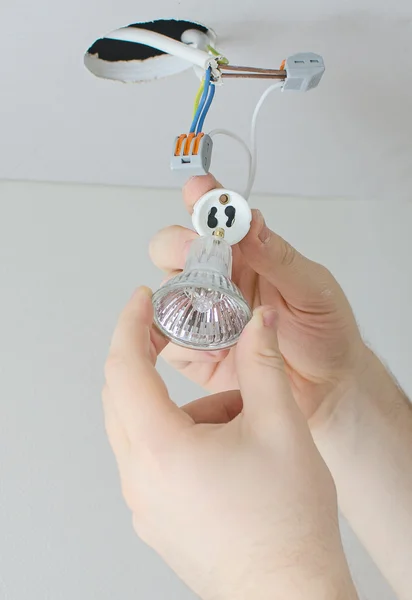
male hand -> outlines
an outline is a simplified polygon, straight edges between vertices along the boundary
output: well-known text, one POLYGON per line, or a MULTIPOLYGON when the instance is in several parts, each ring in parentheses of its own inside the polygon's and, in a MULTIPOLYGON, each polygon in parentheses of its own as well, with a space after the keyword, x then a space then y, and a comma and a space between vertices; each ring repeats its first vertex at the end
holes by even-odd
MULTIPOLYGON (((330 401, 330 407, 325 407, 322 412, 326 417, 337 397, 333 392, 350 384, 356 372, 363 369, 367 359, 367 351, 363 343, 349 303, 338 283, 326 268, 305 258, 284 240, 266 227, 264 220, 259 211, 254 211, 250 232, 242 242, 233 248, 233 279, 252 307, 267 305, 274 307, 279 315, 279 345, 294 396, 304 415, 314 423, 316 413, 325 399, 330 401)), ((236 367, 237 348, 223 351, 203 352, 189 350, 170 344, 163 353, 166 360, 179 371, 208 390, 216 392, 239 388, 236 367)), ((179 226, 172 226, 158 233, 152 241, 150 251, 153 262, 169 276, 183 269, 189 245, 197 233, 179 226)), ((196 202, 203 194, 220 185, 210 176, 196 177, 187 182, 183 192, 186 206, 191 213, 196 202)))
POLYGON ((345 600, 357 598, 341 546, 335 488, 329 472, 315 446, 305 419, 294 400, 278 345, 276 330, 279 316, 269 307, 258 309, 240 338, 232 367, 241 392, 226 392, 195 402, 181 410, 173 403, 155 367, 157 354, 165 347, 165 341, 152 326, 153 316, 150 291, 142 287, 134 296, 122 314, 115 332, 106 366, 106 384, 103 396, 107 432, 118 463, 124 496, 133 514, 134 525, 138 535, 157 551, 186 583, 205 600, 345 600), (217 409, 226 405, 244 407, 235 418, 217 409), (215 408, 213 423, 207 422, 203 411, 209 404, 215 408))

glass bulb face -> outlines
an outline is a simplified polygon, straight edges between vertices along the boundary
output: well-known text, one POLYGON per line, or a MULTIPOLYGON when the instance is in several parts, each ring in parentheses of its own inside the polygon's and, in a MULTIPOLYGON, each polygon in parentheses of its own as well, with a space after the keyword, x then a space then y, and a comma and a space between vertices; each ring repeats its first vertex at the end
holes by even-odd
POLYGON ((204 313, 212 309, 214 305, 218 303, 221 299, 221 295, 219 292, 202 288, 190 288, 184 291, 191 300, 194 310, 199 312, 204 313))
POLYGON ((169 281, 154 294, 153 299, 156 325, 173 343, 193 349, 206 350, 224 349, 234 345, 251 317, 251 311, 240 291, 229 278, 231 267, 231 247, 223 240, 200 237, 193 242, 187 261, 189 268, 169 281))
POLYGON ((236 296, 213 289, 196 287, 179 283, 174 286, 171 280, 172 285, 160 289, 153 298, 155 310, 155 323, 165 336, 177 344, 194 349, 223 349, 234 345, 251 317, 250 309, 240 294, 236 296))

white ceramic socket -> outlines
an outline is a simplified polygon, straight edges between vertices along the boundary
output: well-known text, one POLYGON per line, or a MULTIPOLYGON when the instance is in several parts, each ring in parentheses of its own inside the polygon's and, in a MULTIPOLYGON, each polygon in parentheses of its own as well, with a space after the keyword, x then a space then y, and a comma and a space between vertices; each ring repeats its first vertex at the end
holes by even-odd
POLYGON ((248 203, 239 193, 225 189, 214 189, 207 193, 198 200, 194 206, 192 218, 193 225, 198 234, 202 236, 212 235, 216 230, 221 229, 224 233, 224 239, 228 244, 233 245, 241 241, 247 234, 250 228, 250 224, 252 219, 252 214, 248 203))

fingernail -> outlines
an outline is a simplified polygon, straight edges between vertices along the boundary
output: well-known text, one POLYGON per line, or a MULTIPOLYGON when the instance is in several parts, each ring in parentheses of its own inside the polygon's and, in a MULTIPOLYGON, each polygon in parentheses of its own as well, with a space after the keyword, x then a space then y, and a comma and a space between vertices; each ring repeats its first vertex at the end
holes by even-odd
POLYGON ((258 236, 259 240, 263 243, 267 243, 269 241, 271 233, 269 229, 266 225, 264 218, 262 214, 259 210, 257 210, 256 215, 261 224, 260 230, 258 234, 258 236))
POLYGON ((257 317, 262 325, 265 327, 277 330, 277 328, 279 317, 277 311, 272 307, 260 307, 254 311, 254 317, 257 317))
POLYGON ((133 299, 140 296, 146 296, 151 298, 153 294, 152 290, 146 286, 141 286, 134 290, 134 291, 131 297, 133 299))
POLYGON ((262 316, 264 325, 265 327, 273 329, 277 329, 278 321, 278 313, 273 309, 268 309, 264 311, 262 316))

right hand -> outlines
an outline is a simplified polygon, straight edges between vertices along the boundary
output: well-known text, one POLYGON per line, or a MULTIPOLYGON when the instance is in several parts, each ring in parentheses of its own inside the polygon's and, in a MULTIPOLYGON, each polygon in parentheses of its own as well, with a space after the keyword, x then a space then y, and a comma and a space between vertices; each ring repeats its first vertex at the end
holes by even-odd
MULTIPOLYGON (((233 251, 233 279, 253 308, 262 305, 273 306, 279 314, 279 344, 295 399, 312 426, 322 423, 359 370, 364 369, 368 361, 369 352, 363 343, 351 307, 338 283, 326 268, 306 258, 275 233, 267 228, 260 211, 254 211, 250 232, 233 251)), ((169 363, 192 380, 211 391, 216 392, 239 388, 235 366, 236 348, 222 351, 202 352, 186 349, 170 344, 163 353, 169 363)), ((158 233, 151 242, 150 251, 153 262, 170 276, 183 269, 189 245, 197 233, 179 226, 172 226, 158 233)), ((186 206, 191 213, 196 202, 203 194, 219 186, 212 175, 190 179, 183 191, 186 206)), ((206 399, 202 406, 192 407, 192 416, 206 421, 232 418, 242 406, 214 406, 206 399)))
POLYGON ((200 424, 172 402, 165 385, 155 368, 156 358, 166 343, 154 327, 151 291, 142 287, 134 295, 121 315, 113 337, 106 368, 106 384, 103 394, 106 428, 118 465, 125 499, 133 514, 133 521, 137 534, 161 555, 183 581, 205 600, 262 600, 284 598, 290 600, 353 600, 357 598, 340 539, 335 488, 331 476, 314 443, 305 419, 294 401, 279 350, 276 332, 278 318, 273 308, 259 308, 240 337, 235 357, 241 392, 227 392, 219 396, 243 398, 244 410, 228 424, 200 424))

